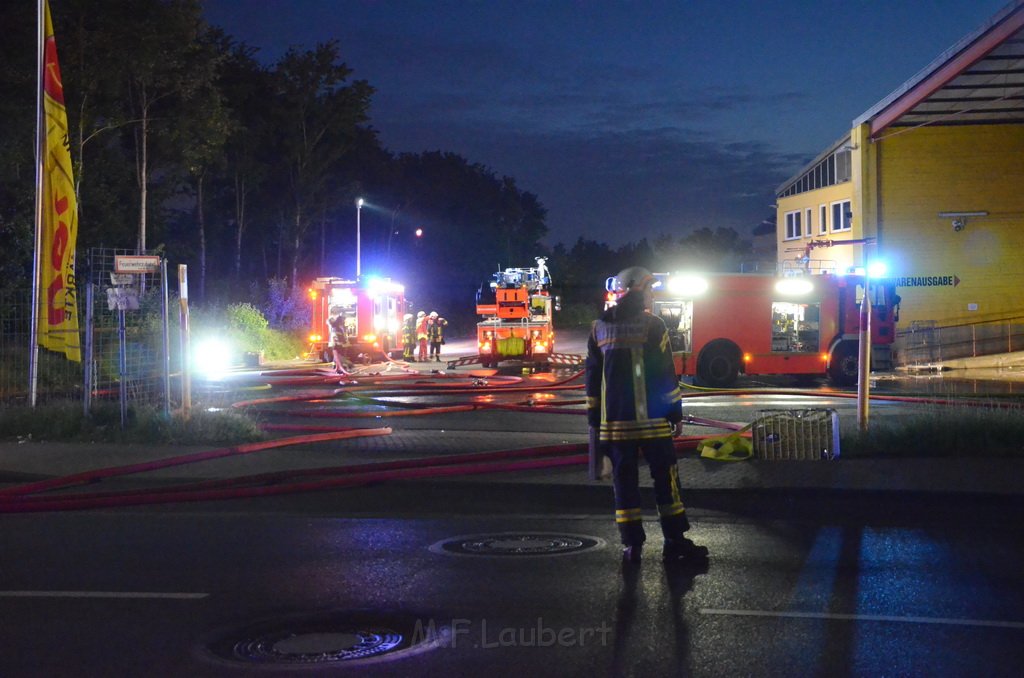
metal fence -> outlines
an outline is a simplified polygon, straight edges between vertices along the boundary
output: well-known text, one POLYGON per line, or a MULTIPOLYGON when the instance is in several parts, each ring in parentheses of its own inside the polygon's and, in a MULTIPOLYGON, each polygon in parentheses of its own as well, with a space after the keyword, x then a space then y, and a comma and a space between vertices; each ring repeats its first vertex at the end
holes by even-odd
MULTIPOLYGON (((32 290, 29 286, 0 291, 0 402, 7 404, 27 403, 29 398, 29 379, 32 290)), ((63 354, 40 348, 38 357, 37 392, 42 400, 81 400, 83 392, 83 364, 68 360, 63 354)))
POLYGON ((119 273, 116 269, 117 259, 136 255, 135 251, 110 249, 91 249, 79 267, 79 297, 85 299, 83 358, 91 366, 85 374, 87 407, 92 399, 117 399, 123 406, 128 402, 134 405, 170 408, 170 355, 166 274, 166 262, 161 258, 155 273, 119 273))
MULTIPOLYGON (((91 249, 76 258, 82 363, 72 362, 61 354, 40 347, 37 372, 37 401, 77 400, 87 412, 93 403, 105 400, 166 409, 175 405, 171 400, 170 375, 174 362, 180 364, 180 351, 169 341, 170 331, 164 259, 154 274, 117 275, 114 264, 118 257, 136 255, 135 251, 112 249, 91 249), (116 300, 132 299, 133 303, 118 308, 116 300)), ((0 402, 17 404, 29 402, 29 379, 31 312, 31 288, 0 289, 0 402)))
POLYGON ((924 366, 960 358, 1024 351, 1024 317, 1014 317, 975 323, 940 326, 935 321, 914 321, 908 328, 897 335, 898 363, 905 366, 924 366))

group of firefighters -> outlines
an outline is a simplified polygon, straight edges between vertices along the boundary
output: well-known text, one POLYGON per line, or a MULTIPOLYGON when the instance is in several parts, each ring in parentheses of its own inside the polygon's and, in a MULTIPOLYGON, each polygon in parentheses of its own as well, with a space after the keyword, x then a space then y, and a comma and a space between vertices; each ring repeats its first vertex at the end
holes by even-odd
MULTIPOLYGON (((440 361, 441 345, 445 344, 445 329, 449 323, 434 310, 429 315, 420 310, 416 316, 410 313, 405 314, 402 332, 403 352, 403 359, 412 362, 440 361)), ((334 357, 335 371, 342 374, 345 370, 344 363, 344 352, 349 343, 349 330, 346 326, 345 317, 340 307, 332 307, 327 322, 330 333, 330 344, 334 357)))
POLYGON ((431 360, 440 362, 440 346, 445 343, 444 334, 448 322, 435 311, 428 314, 420 310, 415 317, 410 313, 405 314, 404 318, 402 338, 404 360, 412 362, 426 362, 431 360))

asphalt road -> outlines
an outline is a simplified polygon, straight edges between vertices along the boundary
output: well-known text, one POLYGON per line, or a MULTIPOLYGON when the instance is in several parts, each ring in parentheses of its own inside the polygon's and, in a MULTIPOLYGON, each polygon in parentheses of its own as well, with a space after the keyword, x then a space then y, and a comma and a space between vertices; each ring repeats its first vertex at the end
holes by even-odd
MULTIPOLYGON (((156 676, 341 675, 733 676, 737 675, 932 676, 1019 675, 1024 656, 1024 585, 1018 569, 1024 555, 1020 498, 857 492, 745 490, 692 492, 686 496, 695 539, 712 550, 707 569, 666 569, 658 559, 661 541, 656 522, 648 522, 648 555, 638 568, 621 568, 608 486, 555 480, 568 470, 453 479, 414 480, 262 498, 73 512, 10 514, 0 519, 0 676, 156 676)), ((329 445, 311 444, 138 478, 104 482, 107 487, 161 488, 169 483, 282 468, 302 468, 585 441, 579 415, 488 411, 378 419, 383 406, 373 405, 364 417, 343 420, 344 426, 392 426, 387 446, 370 437, 329 445)), ((755 410, 767 407, 835 407, 848 419, 855 401, 824 393, 811 400, 788 395, 709 397, 692 405, 700 416, 748 422, 755 410)), ((307 416, 368 407, 333 395, 336 382, 275 388, 272 395, 304 393, 312 399, 269 406, 258 415, 266 423, 336 423, 307 416)), ((453 395, 386 396, 406 405, 450 402, 453 395)), ((901 416, 913 406, 888 402, 872 409, 877 416, 901 416)))
POLYGON ((694 537, 712 550, 707 571, 667 570, 657 559, 657 524, 649 524, 650 554, 637 570, 620 570, 613 526, 605 514, 545 514, 347 517, 321 502, 303 511, 300 500, 287 511, 246 502, 157 510, 7 516, 0 527, 5 547, 0 555, 5 590, 0 593, 0 674, 7 676, 183 676, 360 674, 365 675, 636 675, 733 676, 737 675, 930 676, 1017 675, 1024 657, 1024 594, 1019 573, 1022 551, 1019 523, 926 521, 916 524, 837 524, 810 510, 805 519, 765 520, 716 512, 696 512, 694 537), (375 658, 326 661, 326 650, 376 642, 399 635, 398 649, 375 658), (524 551, 580 539, 590 548, 553 555, 512 555, 509 543, 524 551), (498 543, 497 553, 448 553, 443 544, 481 544, 498 543))

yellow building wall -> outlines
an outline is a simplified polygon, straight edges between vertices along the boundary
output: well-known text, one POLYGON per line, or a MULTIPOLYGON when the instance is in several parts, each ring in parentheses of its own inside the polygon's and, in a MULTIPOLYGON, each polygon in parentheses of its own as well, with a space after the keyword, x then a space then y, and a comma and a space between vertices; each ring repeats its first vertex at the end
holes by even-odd
MULTIPOLYGON (((840 240, 861 237, 853 234, 859 233, 857 209, 852 203, 854 195, 854 184, 852 180, 842 183, 777 199, 777 248, 779 269, 799 267, 797 260, 802 257, 808 241, 825 239, 840 240), (851 230, 836 232, 831 231, 831 203, 850 199, 854 215, 851 230), (804 216, 808 207, 812 212, 811 229, 807 229, 804 223, 801 238, 787 239, 785 217, 788 212, 799 210, 804 216), (828 213, 828 231, 824 234, 820 232, 820 205, 825 205, 828 213)), ((836 271, 845 271, 852 265, 860 246, 839 246, 835 247, 813 249, 810 256, 812 260, 834 263, 836 271)))
POLYGON ((948 127, 892 128, 873 144, 877 160, 878 210, 878 254, 888 262, 890 275, 901 280, 897 290, 902 298, 900 325, 905 330, 913 321, 934 321, 939 327, 1024 317, 1024 125, 982 125, 948 127), (988 216, 967 217, 963 230, 954 231, 951 217, 939 217, 939 212, 967 212, 986 211, 988 216))

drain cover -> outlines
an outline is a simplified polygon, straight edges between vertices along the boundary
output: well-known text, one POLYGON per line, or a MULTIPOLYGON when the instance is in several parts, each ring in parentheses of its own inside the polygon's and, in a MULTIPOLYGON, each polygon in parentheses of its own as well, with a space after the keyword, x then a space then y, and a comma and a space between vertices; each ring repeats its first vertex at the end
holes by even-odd
POLYGON ((299 664, 318 664, 368 658, 384 654, 402 646, 403 638, 402 634, 386 629, 353 628, 325 631, 294 631, 281 630, 236 643, 232 650, 234 658, 245 661, 261 663, 265 662, 299 664))
POLYGON ((424 626, 422 622, 403 614, 391 615, 384 613, 355 611, 324 614, 318 616, 259 622, 239 632, 226 634, 208 647, 220 659, 252 664, 281 665, 321 665, 379 658, 389 655, 396 657, 436 646, 446 631, 424 626))
POLYGON ((508 532, 461 536, 444 540, 431 546, 430 551, 452 555, 494 556, 503 557, 568 555, 603 546, 605 542, 600 538, 588 536, 558 533, 528 532, 508 532))

